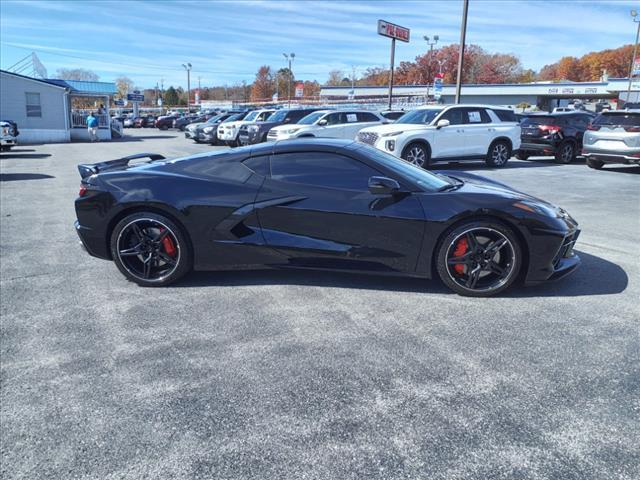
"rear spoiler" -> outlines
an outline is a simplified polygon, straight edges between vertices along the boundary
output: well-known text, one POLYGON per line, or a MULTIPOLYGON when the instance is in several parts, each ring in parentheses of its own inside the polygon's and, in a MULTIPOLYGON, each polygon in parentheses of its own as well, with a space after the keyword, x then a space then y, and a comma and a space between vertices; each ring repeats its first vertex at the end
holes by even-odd
POLYGON ((92 164, 79 164, 77 168, 80 174, 83 179, 89 176, 105 171, 124 167, 128 166, 129 162, 136 159, 144 158, 148 158, 152 161, 166 159, 163 155, 151 153, 141 153, 113 160, 92 164))

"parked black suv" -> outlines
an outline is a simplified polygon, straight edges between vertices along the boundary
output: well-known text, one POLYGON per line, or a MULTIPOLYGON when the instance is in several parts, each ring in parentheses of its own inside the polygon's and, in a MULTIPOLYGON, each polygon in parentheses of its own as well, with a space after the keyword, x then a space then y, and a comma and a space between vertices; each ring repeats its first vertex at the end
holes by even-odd
POLYGON ((583 111, 561 112, 547 114, 534 114, 520 120, 521 132, 521 145, 516 157, 521 160, 525 160, 530 156, 554 156, 557 163, 571 163, 582 148, 583 134, 594 117, 591 113, 583 111))
POLYGON ((286 109, 278 110, 271 115, 267 121, 248 124, 241 126, 238 138, 240 144, 243 145, 257 144, 266 141, 269 130, 277 126, 285 124, 295 124, 307 115, 322 108, 298 108, 294 109, 286 109))

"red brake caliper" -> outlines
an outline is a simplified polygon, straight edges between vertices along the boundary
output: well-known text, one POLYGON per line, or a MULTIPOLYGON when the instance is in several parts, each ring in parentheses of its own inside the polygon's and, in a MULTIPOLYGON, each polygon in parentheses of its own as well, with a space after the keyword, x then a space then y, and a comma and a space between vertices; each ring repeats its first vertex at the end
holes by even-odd
MULTIPOLYGON (((167 235, 162 239, 162 243, 165 251, 169 256, 174 257, 176 253, 176 249, 174 244, 171 238, 167 235)), ((164 229, 162 229, 161 232, 164 232, 164 229)))
MULTIPOLYGON (((466 237, 461 239, 457 242, 456 246, 453 252, 453 257, 461 257, 467 252, 468 248, 468 241, 466 237)), ((454 270, 461 276, 464 272, 464 264, 454 264, 454 270)))

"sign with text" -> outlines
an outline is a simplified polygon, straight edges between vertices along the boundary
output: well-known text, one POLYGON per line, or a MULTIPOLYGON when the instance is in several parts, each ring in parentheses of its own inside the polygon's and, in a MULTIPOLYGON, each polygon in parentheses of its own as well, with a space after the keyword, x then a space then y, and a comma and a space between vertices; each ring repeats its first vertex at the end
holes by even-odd
POLYGON ((632 76, 640 76, 640 57, 636 57, 633 63, 632 74, 632 76))
POLYGON ((297 82, 295 88, 295 97, 299 98, 304 96, 304 83, 302 82, 297 82))
POLYGON ((443 89, 443 80, 442 76, 438 75, 434 80, 434 97, 437 101, 441 98, 443 89))
POLYGON ((405 42, 409 42, 410 38, 410 30, 407 28, 399 26, 383 20, 378 20, 378 34, 405 42))
POLYGON ((127 100, 133 102, 143 102, 144 100, 144 94, 136 93, 128 93, 127 96, 127 100))

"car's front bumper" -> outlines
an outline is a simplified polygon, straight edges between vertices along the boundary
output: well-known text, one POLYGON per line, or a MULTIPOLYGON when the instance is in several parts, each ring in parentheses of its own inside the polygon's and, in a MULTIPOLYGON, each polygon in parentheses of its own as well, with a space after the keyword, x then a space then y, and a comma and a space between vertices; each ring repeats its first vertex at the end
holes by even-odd
POLYGON ((529 268, 525 280, 525 285, 534 285, 563 278, 573 272, 581 264, 581 259, 574 250, 576 242, 580 234, 580 230, 574 227, 565 232, 536 232, 545 235, 534 240, 535 244, 530 244, 529 255, 530 253, 529 268))
POLYGON ((251 145, 261 143, 262 139, 262 134, 258 131, 252 132, 254 131, 244 132, 246 131, 241 131, 238 136, 238 140, 241 145, 251 145))
POLYGON ((14 137, 4 137, 0 139, 0 145, 5 146, 16 146, 17 144, 17 139, 14 137))

